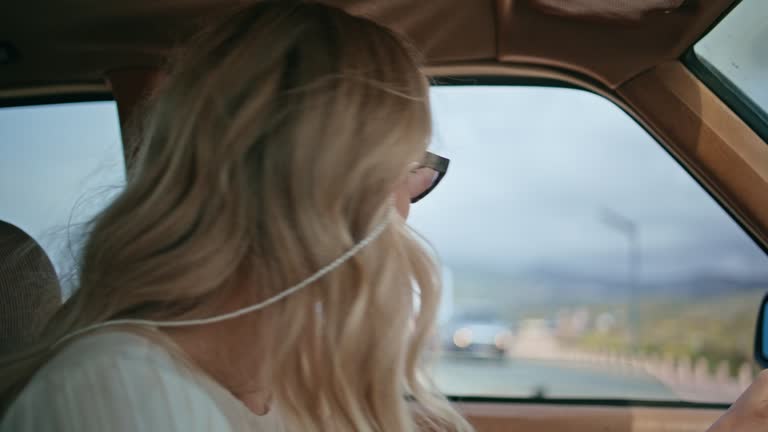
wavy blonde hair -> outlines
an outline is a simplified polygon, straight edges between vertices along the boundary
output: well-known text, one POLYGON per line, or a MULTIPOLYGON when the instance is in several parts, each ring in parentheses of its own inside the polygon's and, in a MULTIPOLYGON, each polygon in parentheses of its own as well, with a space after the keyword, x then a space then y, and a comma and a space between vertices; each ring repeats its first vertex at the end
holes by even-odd
MULTIPOLYGON (((53 355, 52 344, 65 334, 115 317, 166 320, 208 317, 213 305, 237 291, 251 301, 263 300, 306 278, 353 246, 388 215, 389 198, 408 171, 409 163, 421 159, 430 135, 431 122, 426 79, 419 71, 413 54, 393 32, 370 21, 323 5, 267 2, 244 9, 202 32, 172 62, 168 78, 152 98, 140 126, 139 155, 123 193, 93 221, 82 254, 78 290, 54 319, 41 343, 24 353, 0 361, 0 390, 8 403, 41 365, 53 355), (259 283, 241 283, 250 277, 259 283)), ((256 314, 243 324, 253 326, 254 343, 270 356, 258 369, 267 371, 273 395, 291 429, 334 431, 413 431, 421 428, 462 431, 470 428, 421 374, 422 352, 432 331, 440 294, 436 263, 398 217, 379 238, 346 263, 306 289, 256 314), (419 306, 414 305, 414 285, 419 288, 419 306)))

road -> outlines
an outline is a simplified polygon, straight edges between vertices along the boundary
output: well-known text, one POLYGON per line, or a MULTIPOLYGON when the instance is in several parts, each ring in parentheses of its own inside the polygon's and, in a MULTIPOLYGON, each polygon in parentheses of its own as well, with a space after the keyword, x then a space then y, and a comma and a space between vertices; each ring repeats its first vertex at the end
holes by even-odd
POLYGON ((435 366, 434 375, 440 389, 448 395, 499 397, 530 397, 535 395, 556 398, 605 398, 678 400, 677 396, 656 379, 642 372, 604 368, 586 365, 576 365, 565 362, 542 360, 518 360, 514 359, 494 360, 443 357, 435 366))
POLYGON ((543 396, 553 398, 604 398, 666 400, 679 400, 678 395, 657 379, 640 369, 606 365, 598 365, 566 360, 562 354, 562 349, 549 328, 541 321, 533 320, 522 325, 509 350, 507 358, 495 360, 442 356, 435 366, 434 375, 440 389, 446 394, 460 396, 517 397, 543 396))

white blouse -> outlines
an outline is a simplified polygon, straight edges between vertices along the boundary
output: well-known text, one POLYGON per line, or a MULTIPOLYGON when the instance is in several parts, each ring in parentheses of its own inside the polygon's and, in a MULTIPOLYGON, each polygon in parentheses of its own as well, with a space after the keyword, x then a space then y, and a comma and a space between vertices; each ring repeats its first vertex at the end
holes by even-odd
POLYGON ((66 346, 38 371, 6 412, 0 423, 0 432, 60 431, 65 432, 124 432, 145 431, 149 432, 244 431, 270 432, 283 430, 274 406, 266 416, 256 416, 229 392, 201 371, 185 360, 182 351, 157 330, 140 328, 124 329, 101 330, 103 331, 82 337, 66 346))

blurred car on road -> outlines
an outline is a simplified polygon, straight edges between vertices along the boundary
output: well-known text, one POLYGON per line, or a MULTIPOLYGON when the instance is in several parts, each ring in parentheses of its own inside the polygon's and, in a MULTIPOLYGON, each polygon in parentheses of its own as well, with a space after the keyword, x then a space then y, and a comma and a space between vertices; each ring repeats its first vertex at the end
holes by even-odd
POLYGON ((513 340, 513 334, 512 327, 507 323, 491 314, 467 314, 469 315, 458 316, 446 323, 441 330, 441 344, 445 353, 451 355, 458 355, 476 358, 495 359, 503 359, 513 340))

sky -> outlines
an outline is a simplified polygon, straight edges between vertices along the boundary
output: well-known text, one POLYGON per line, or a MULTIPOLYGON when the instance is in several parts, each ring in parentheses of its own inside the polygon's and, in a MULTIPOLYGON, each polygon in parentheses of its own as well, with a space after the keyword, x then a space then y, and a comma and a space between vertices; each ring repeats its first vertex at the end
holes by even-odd
POLYGON ((124 184, 125 178, 117 111, 113 101, 7 108, 0 109, 0 212, 0 219, 20 227, 36 239, 48 253, 61 276, 71 271, 73 259, 68 247, 70 235, 76 238, 77 227, 95 215, 124 184))
POLYGON ((414 206, 410 223, 432 241, 448 266, 467 267, 511 274, 546 268, 568 273, 619 276, 625 273, 629 243, 627 236, 604 221, 606 210, 623 216, 636 226, 645 279, 677 278, 701 272, 735 275, 765 276, 768 262, 765 255, 683 169, 638 124, 611 102, 591 93, 573 89, 508 87, 445 87, 432 90, 436 134, 432 150, 452 159, 448 174, 433 194, 414 206))
MULTIPOLYGON (((628 236, 604 221, 606 211, 620 215, 636 227, 644 281, 684 278, 699 274, 768 279, 768 258, 741 229, 639 125, 612 103, 596 95, 575 89, 528 87, 471 87, 451 86, 432 89, 435 135, 430 149, 451 159, 450 171, 436 191, 413 207, 410 223, 435 246, 445 266, 452 270, 514 276, 544 270, 566 274, 621 278, 627 273, 628 236)), ((68 105, 0 109, 0 219, 14 223, 29 232, 44 246, 61 273, 71 268, 71 255, 66 251, 68 227, 88 220, 125 182, 116 110, 113 101, 68 105)))

